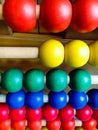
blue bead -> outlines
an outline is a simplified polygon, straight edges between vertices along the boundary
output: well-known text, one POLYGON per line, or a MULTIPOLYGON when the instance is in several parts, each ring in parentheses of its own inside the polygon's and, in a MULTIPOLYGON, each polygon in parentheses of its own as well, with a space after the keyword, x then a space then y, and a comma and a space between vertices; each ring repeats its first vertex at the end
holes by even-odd
POLYGON ((89 98, 88 103, 92 108, 93 109, 98 109, 98 89, 92 89, 87 92, 88 98, 89 98))
POLYGON ((25 104, 24 105, 25 99, 25 94, 23 90, 13 93, 8 93, 6 97, 6 102, 10 108, 14 109, 18 109, 24 106, 25 104))
POLYGON ((28 92, 26 95, 25 103, 27 107, 33 109, 37 109, 43 106, 44 102, 44 98, 43 100, 44 96, 44 95, 42 91, 38 91, 40 92, 28 92))
POLYGON ((62 91, 58 92, 52 92, 52 90, 49 94, 49 103, 53 108, 60 109, 65 107, 67 103, 67 96, 66 92, 62 91))
POLYGON ((86 106, 84 105, 86 105, 88 101, 88 97, 87 97, 86 93, 82 92, 79 92, 72 90, 71 91, 70 90, 68 94, 69 96, 69 103, 73 108, 78 109, 82 109, 82 108, 86 106))

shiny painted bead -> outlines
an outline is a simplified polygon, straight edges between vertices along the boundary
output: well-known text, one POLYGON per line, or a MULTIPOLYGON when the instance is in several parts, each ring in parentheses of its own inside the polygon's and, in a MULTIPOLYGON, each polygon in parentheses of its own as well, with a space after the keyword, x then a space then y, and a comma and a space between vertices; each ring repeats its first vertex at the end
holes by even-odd
POLYGON ((13 130, 25 130, 26 126, 26 120, 24 119, 25 120, 13 121, 12 119, 11 123, 11 127, 12 125, 13 130))
POLYGON ((98 54, 97 56, 98 52, 98 40, 96 41, 95 41, 90 44, 89 43, 90 55, 88 63, 95 67, 98 67, 98 54))
POLYGON ((31 130, 41 130, 42 125, 42 121, 40 120, 36 121, 28 121, 28 128, 31 130))
POLYGON ((69 85, 71 88, 72 89, 76 91, 83 92, 81 91, 85 91, 89 89, 90 89, 91 85, 91 77, 88 71, 87 71, 83 69, 74 69, 76 70, 72 70, 69 74, 70 78, 70 82, 69 85))
POLYGON ((89 99, 88 103, 91 107, 93 109, 98 109, 98 89, 92 89, 88 91, 87 94, 89 99))
POLYGON ((48 72, 46 75, 46 86, 52 91, 57 92, 62 91, 67 87, 68 81, 67 75, 65 71, 61 69, 53 69, 49 71, 48 72))
POLYGON ((89 58, 89 47, 88 46, 84 41, 80 40, 73 40, 71 41, 66 44, 65 45, 65 64, 69 65, 71 67, 77 68, 82 66, 86 64, 88 62, 89 58))
POLYGON ((42 90, 44 87, 44 72, 39 69, 32 69, 28 71, 27 71, 24 76, 24 86, 28 91, 32 92, 36 92, 42 90))
POLYGON ((93 109, 93 113, 92 117, 97 121, 98 121, 98 109, 96 110, 93 109))
POLYGON ((6 102, 10 108, 14 109, 18 109, 24 106, 25 104, 25 94, 23 90, 13 93, 8 93, 6 98, 6 102))
POLYGON ((68 103, 64 108, 60 109, 59 113, 59 117, 61 121, 69 121, 73 119, 75 115, 75 112, 74 108, 72 108, 68 103))
POLYGON ((49 103, 53 108, 60 109, 65 107, 67 103, 67 97, 68 99, 66 92, 62 91, 58 92, 52 92, 52 90, 49 94, 49 103))
POLYGON ((73 119, 69 121, 62 121, 61 124, 61 128, 64 130, 74 130, 75 128, 75 120, 73 119))
POLYGON ((29 92, 26 94, 25 103, 27 107, 33 109, 37 109, 43 106, 44 103, 43 98, 44 95, 42 91, 38 91, 40 92, 29 92))
POLYGON ((46 125, 48 129, 49 130, 60 130, 61 122, 59 118, 54 119, 56 120, 51 121, 47 121, 46 125))
POLYGON ((69 103, 73 108, 77 109, 81 109, 86 106, 88 99, 87 95, 83 92, 77 92, 73 90, 70 90, 68 94, 69 96, 69 103))
POLYGON ((9 118, 5 120, 0 122, 0 130, 10 130, 11 126, 11 118, 10 120, 9 118))
POLYGON ((41 130, 48 130, 48 128, 44 126, 43 126, 41 130))
POLYGON ((52 39, 50 40, 49 40, 45 42, 40 46, 39 51, 39 57, 41 62, 44 66, 49 67, 51 68, 56 67, 62 64, 62 63, 64 59, 64 48, 61 42, 57 40, 52 39))
POLYGON ((8 105, 4 103, 0 103, 0 121, 3 121, 8 119, 9 117, 9 110, 8 105))
POLYGON ((84 121, 86 121, 90 119, 92 115, 93 112, 89 105, 86 105, 85 107, 81 109, 76 111, 76 116, 79 120, 84 121))
POLYGON ((89 119, 91 120, 86 121, 85 120, 82 124, 83 129, 86 130, 95 130, 97 123, 97 121, 93 118, 89 119))
POLYGON ((36 109, 32 109, 28 108, 26 110, 26 119, 30 121, 35 121, 43 119, 42 118, 42 109, 40 108, 36 109))
POLYGON ((11 68, 13 69, 9 69, 5 71, 2 75, 2 87, 8 91, 9 92, 16 92, 22 89, 23 85, 23 75, 22 71, 16 68, 11 68))
POLYGON ((18 109, 10 109, 10 116, 11 120, 15 121, 19 121, 25 119, 26 109, 25 107, 22 107, 18 109))
POLYGON ((47 103, 43 105, 45 106, 42 107, 42 113, 43 119, 45 119, 47 121, 52 121, 56 119, 58 115, 58 110, 52 107, 47 103))

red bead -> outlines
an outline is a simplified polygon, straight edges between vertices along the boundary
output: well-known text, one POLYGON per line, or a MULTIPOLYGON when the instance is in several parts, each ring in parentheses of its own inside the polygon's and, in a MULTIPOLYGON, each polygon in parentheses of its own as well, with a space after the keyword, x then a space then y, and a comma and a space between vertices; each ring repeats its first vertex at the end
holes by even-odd
POLYGON ((98 110, 93 110, 93 115, 92 115, 94 119, 98 121, 98 110))
POLYGON ((85 107, 76 111, 76 116, 79 120, 86 121, 90 119, 92 115, 93 112, 92 111, 91 107, 88 105, 85 106, 85 107))
POLYGON ((26 126, 26 120, 24 119, 25 120, 15 121, 11 121, 11 124, 13 125, 11 125, 14 130, 25 130, 26 126))
POLYGON ((19 109, 10 109, 10 116, 11 120, 18 121, 25 119, 26 110, 25 107, 23 107, 19 109))
POLYGON ((8 104, 2 103, 0 103, 0 121, 3 121, 8 119, 9 115, 9 109, 7 105, 8 104))
POLYGON ((49 130, 60 130, 61 122, 59 118, 56 119, 52 121, 47 121, 46 126, 49 130))
POLYGON ((40 130, 42 126, 42 121, 40 120, 36 120, 38 121, 28 121, 28 128, 31 130, 40 130))
POLYGON ((58 110, 54 108, 52 108, 47 102, 42 108, 42 114, 43 118, 47 121, 52 121, 56 119, 58 115, 58 110))
POLYGON ((12 120, 8 119, 4 121, 1 121, 0 124, 0 130, 10 130, 11 126, 11 121, 12 120))
POLYGON ((41 108, 37 109, 31 109, 27 108, 26 111, 26 116, 27 120, 32 121, 36 121, 41 119, 42 117, 42 109, 41 108))
POLYGON ((95 130, 97 123, 95 119, 93 118, 89 119, 91 120, 85 121, 84 121, 82 126, 84 130, 95 130))
POLYGON ((62 109, 60 109, 59 114, 60 119, 63 121, 68 121, 72 120, 75 114, 75 112, 74 108, 73 108, 69 105, 66 106, 62 109))
POLYGON ((69 121, 62 121, 61 124, 61 128, 64 130, 74 130, 75 128, 75 120, 73 119, 69 121))

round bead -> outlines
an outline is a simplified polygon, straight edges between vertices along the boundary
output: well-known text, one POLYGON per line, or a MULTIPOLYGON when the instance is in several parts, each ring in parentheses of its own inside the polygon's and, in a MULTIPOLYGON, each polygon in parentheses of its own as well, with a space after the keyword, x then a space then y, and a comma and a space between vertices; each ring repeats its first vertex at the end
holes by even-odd
POLYGON ((89 98, 88 104, 93 108, 91 109, 98 109, 98 89, 92 89, 88 91, 87 94, 89 98))
POLYGON ((41 130, 48 130, 47 127, 43 126, 41 130))
POLYGON ((26 119, 30 121, 35 121, 43 119, 42 118, 42 109, 40 108, 36 109, 32 109, 28 108, 26 110, 26 119))
POLYGON ((6 102, 10 108, 14 109, 18 109, 24 106, 25 104, 24 105, 25 99, 25 94, 23 90, 13 93, 8 93, 6 98, 6 102))
POLYGON ((43 106, 44 103, 43 98, 44 95, 42 91, 38 91, 40 92, 28 92, 26 95, 25 103, 27 107, 33 109, 37 109, 43 106))
POLYGON ((98 120, 98 108, 97 110, 93 110, 93 114, 92 116, 97 122, 98 120))
POLYGON ((9 110, 8 105, 4 103, 0 103, 0 121, 3 121, 8 119, 9 115, 9 110))
POLYGON ((61 124, 61 128, 64 130, 74 130, 75 128, 75 120, 73 119, 69 121, 62 121, 61 124))
POLYGON ((76 91, 79 91, 80 92, 88 90, 91 86, 91 77, 89 73, 90 72, 85 71, 87 70, 80 69, 76 69, 72 71, 69 73, 70 78, 70 82, 69 85, 71 88, 72 89, 76 91))
POLYGON ((89 105, 86 105, 85 107, 81 109, 76 111, 76 116, 79 120, 84 121, 86 121, 90 119, 92 115, 93 112, 89 105))
POLYGON ((10 130, 11 126, 11 118, 10 120, 9 118, 5 120, 0 122, 0 130, 10 130))
POLYGON ((62 63, 64 59, 64 48, 62 44, 62 43, 57 40, 52 39, 50 40, 49 40, 45 42, 40 46, 39 51, 39 57, 41 62, 44 66, 52 68, 55 67, 59 66, 61 63, 62 65, 62 63))
POLYGON ((85 120, 82 124, 83 129, 86 130, 95 130, 97 123, 97 121, 93 118, 89 119, 91 120, 86 121, 85 120))
POLYGON ((60 109, 59 113, 59 117, 61 121, 69 121, 73 119, 75 114, 75 112, 74 108, 72 108, 69 104, 67 105, 62 109, 60 109))
POLYGON ((42 125, 42 121, 40 120, 36 120, 38 121, 28 121, 28 126, 29 130, 41 130, 42 125))
POLYGON ((80 67, 84 65, 88 62, 89 58, 89 47, 88 46, 84 41, 80 40, 73 40, 71 41, 66 44, 65 45, 65 64, 66 64, 72 67, 76 68, 80 67))
POLYGON ((24 76, 24 86, 28 91, 32 92, 36 92, 42 90, 44 87, 44 72, 39 69, 33 69, 28 71, 27 71, 24 76))
POLYGON ((13 69, 9 69, 5 71, 2 75, 2 87, 4 88, 9 92, 16 92, 22 89, 23 85, 23 75, 22 71, 16 68, 11 68, 13 69))
POLYGON ((56 120, 51 121, 47 121, 46 125, 48 129, 49 130, 60 130, 61 122, 59 118, 54 119, 56 120))
POLYGON ((47 121, 52 121, 56 119, 58 115, 58 110, 52 107, 47 103, 42 107, 42 113, 43 119, 45 119, 47 121))
POLYGON ((98 52, 98 40, 94 42, 90 44, 89 43, 90 55, 88 63, 92 65, 93 66, 98 67, 98 54, 97 56, 98 52))
POLYGON ((81 127, 76 127, 75 130, 85 130, 81 127))
POLYGON ((65 71, 61 69, 53 69, 49 71, 48 72, 46 75, 46 84, 48 88, 52 91, 57 92, 62 91, 67 87, 68 81, 67 75, 65 71))
POLYGON ((83 92, 77 92, 73 90, 71 90, 71 92, 70 90, 68 94, 69 96, 69 103, 73 108, 77 109, 81 109, 86 106, 88 99, 87 95, 83 92))
POLYGON ((67 103, 67 96, 66 92, 62 91, 58 92, 52 92, 52 90, 49 94, 49 103, 53 108, 60 109, 65 107, 67 103))
POLYGON ((10 116, 11 120, 15 121, 19 121, 25 119, 26 110, 25 107, 22 107, 18 109, 10 109, 10 116))

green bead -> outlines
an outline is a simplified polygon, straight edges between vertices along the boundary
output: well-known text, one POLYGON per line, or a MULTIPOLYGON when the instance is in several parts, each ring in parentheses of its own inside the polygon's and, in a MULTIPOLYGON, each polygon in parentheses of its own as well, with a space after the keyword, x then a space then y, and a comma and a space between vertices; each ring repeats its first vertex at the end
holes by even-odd
POLYGON ((68 84, 68 80, 67 75, 65 71, 61 69, 53 69, 49 71, 48 72, 46 75, 46 84, 48 88, 52 91, 57 92, 64 90, 67 86, 68 84))
POLYGON ((16 68, 11 68, 13 69, 9 69, 2 74, 2 79, 1 83, 3 88, 9 92, 16 92, 22 89, 23 85, 23 75, 22 71, 16 68))
POLYGON ((70 88, 76 91, 79 91, 80 92, 88 90, 91 86, 91 77, 89 73, 90 72, 85 71, 87 70, 80 69, 76 69, 74 70, 69 73, 70 79, 70 85, 69 83, 70 88))
POLYGON ((27 71, 24 76, 24 86, 28 91, 32 92, 36 92, 42 90, 44 87, 44 72, 39 69, 32 69, 28 71, 27 71))

